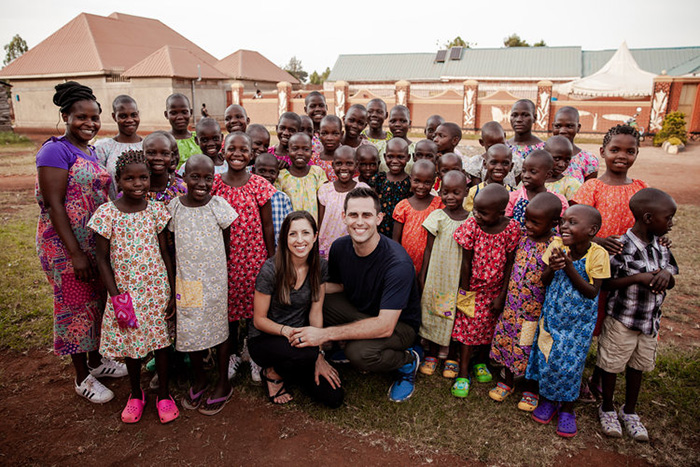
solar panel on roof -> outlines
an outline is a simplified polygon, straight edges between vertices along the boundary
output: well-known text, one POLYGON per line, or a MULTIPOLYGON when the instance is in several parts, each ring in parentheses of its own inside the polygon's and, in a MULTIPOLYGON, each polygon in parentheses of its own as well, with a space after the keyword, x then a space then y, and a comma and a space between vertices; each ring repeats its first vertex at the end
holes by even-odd
POLYGON ((439 50, 437 53, 435 60, 436 62, 443 63, 445 62, 447 53, 447 50, 439 50))
POLYGON ((450 50, 450 60, 460 60, 461 58, 463 47, 452 47, 450 50))

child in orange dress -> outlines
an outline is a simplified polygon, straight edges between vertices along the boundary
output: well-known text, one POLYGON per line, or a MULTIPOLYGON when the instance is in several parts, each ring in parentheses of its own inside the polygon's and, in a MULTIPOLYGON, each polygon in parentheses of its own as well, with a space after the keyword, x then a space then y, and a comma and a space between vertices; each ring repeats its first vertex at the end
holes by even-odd
POLYGON ((435 167, 433 163, 425 159, 416 161, 411 171, 410 180, 412 196, 399 202, 393 212, 394 223, 393 234, 393 240, 401 244, 405 248, 412 260, 416 269, 416 274, 420 276, 427 239, 427 231, 422 228, 422 224, 431 212, 444 207, 440 198, 431 194, 431 190, 435 179, 435 167))

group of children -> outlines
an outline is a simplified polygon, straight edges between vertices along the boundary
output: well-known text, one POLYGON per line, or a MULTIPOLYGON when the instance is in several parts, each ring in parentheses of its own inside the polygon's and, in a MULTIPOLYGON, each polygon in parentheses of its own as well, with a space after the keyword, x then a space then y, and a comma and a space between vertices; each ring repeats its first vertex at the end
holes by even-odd
MULTIPOLYGON (((410 109, 397 105, 389 110, 381 98, 350 106, 343 119, 328 114, 324 94, 312 91, 305 100, 306 116, 283 112, 276 127, 278 143, 270 147, 270 134, 264 126, 250 123, 244 108, 234 104, 225 111, 226 137, 215 119, 202 118, 192 133, 187 130, 192 109, 186 95, 169 96, 165 112, 173 131, 153 133, 140 141, 136 103, 129 96, 118 96, 112 107, 120 133, 112 140, 98 140, 99 159, 115 179, 114 200, 98 209, 89 226, 97 233, 99 270, 112 298, 105 314, 101 350, 109 356, 126 357, 133 392, 121 418, 126 422, 138 422, 145 403, 139 380, 140 360, 154 350, 160 385, 159 401, 167 400, 167 345, 172 334, 165 318, 174 303, 177 310, 175 349, 189 353, 195 379, 181 405, 210 415, 219 412, 233 394, 229 380, 240 363, 237 322, 252 317, 255 278, 263 262, 274 253, 281 221, 293 210, 306 210, 319 222, 319 251, 326 259, 332 242, 347 233, 341 216, 346 193, 362 185, 376 190, 384 217, 378 231, 403 245, 412 259, 421 291, 422 323, 420 330, 426 353, 419 372, 432 376, 443 361, 442 376, 453 379, 452 396, 467 397, 473 379, 490 382, 489 359, 503 366, 502 379, 488 394, 500 403, 513 393, 518 380, 524 392, 517 406, 545 425, 558 414, 557 434, 568 438, 577 434, 573 403, 578 399, 586 357, 599 321, 598 366, 589 387, 601 386, 600 419, 605 435, 622 436, 621 419, 630 435, 640 441, 648 437, 634 409, 643 371, 653 370, 662 301, 678 270, 665 238, 677 207, 670 196, 627 176, 640 148, 636 130, 620 124, 607 132, 600 152, 607 171, 598 179, 598 158, 573 144, 580 126, 576 109, 564 106, 554 117, 553 136, 544 142, 531 133, 536 107, 527 99, 514 103, 510 118, 515 136, 508 140, 499 122, 484 123, 479 141, 485 153, 469 158, 456 149, 463 135, 459 126, 434 114, 425 124, 426 140, 409 141, 410 109), (117 325, 120 292, 128 291, 139 321, 138 329, 117 325), (216 387, 208 392, 203 360, 207 350, 217 346, 219 379, 216 387), (627 368, 627 400, 617 414, 612 401, 616 375, 627 368)), ((178 417, 174 404, 163 422, 178 417)))

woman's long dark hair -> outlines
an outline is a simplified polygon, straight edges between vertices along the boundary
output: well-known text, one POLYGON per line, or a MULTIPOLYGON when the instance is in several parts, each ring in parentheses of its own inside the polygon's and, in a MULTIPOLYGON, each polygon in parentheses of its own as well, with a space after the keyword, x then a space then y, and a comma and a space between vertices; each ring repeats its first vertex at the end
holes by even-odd
MULTIPOLYGON (((297 275, 292 260, 288 245, 288 237, 292 222, 296 220, 303 219, 307 220, 311 226, 314 235, 317 235, 318 229, 316 222, 312 215, 306 211, 294 211, 285 218, 281 226, 279 234, 277 250, 275 256, 275 262, 277 293, 279 302, 286 305, 291 304, 290 294, 297 281, 297 275)), ((312 247, 307 259, 308 269, 307 277, 310 285, 312 302, 318 301, 321 279, 321 270, 318 237, 312 247)))

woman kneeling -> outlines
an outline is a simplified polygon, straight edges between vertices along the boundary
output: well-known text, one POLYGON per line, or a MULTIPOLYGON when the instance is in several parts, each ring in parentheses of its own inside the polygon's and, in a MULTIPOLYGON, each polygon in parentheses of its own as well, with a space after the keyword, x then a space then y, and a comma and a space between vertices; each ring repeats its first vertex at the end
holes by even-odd
POLYGON ((322 309, 327 277, 327 262, 319 257, 318 229, 314 219, 307 211, 296 211, 289 214, 282 223, 276 255, 265 262, 257 276, 255 289, 253 326, 249 332, 249 348, 252 359, 264 368, 261 375, 266 383, 270 401, 277 404, 285 404, 293 399, 286 386, 286 382, 296 382, 311 394, 312 398, 332 408, 340 407, 344 398, 338 373, 326 360, 318 347, 295 348, 290 343, 289 338, 296 327, 310 326, 323 327, 322 309))

